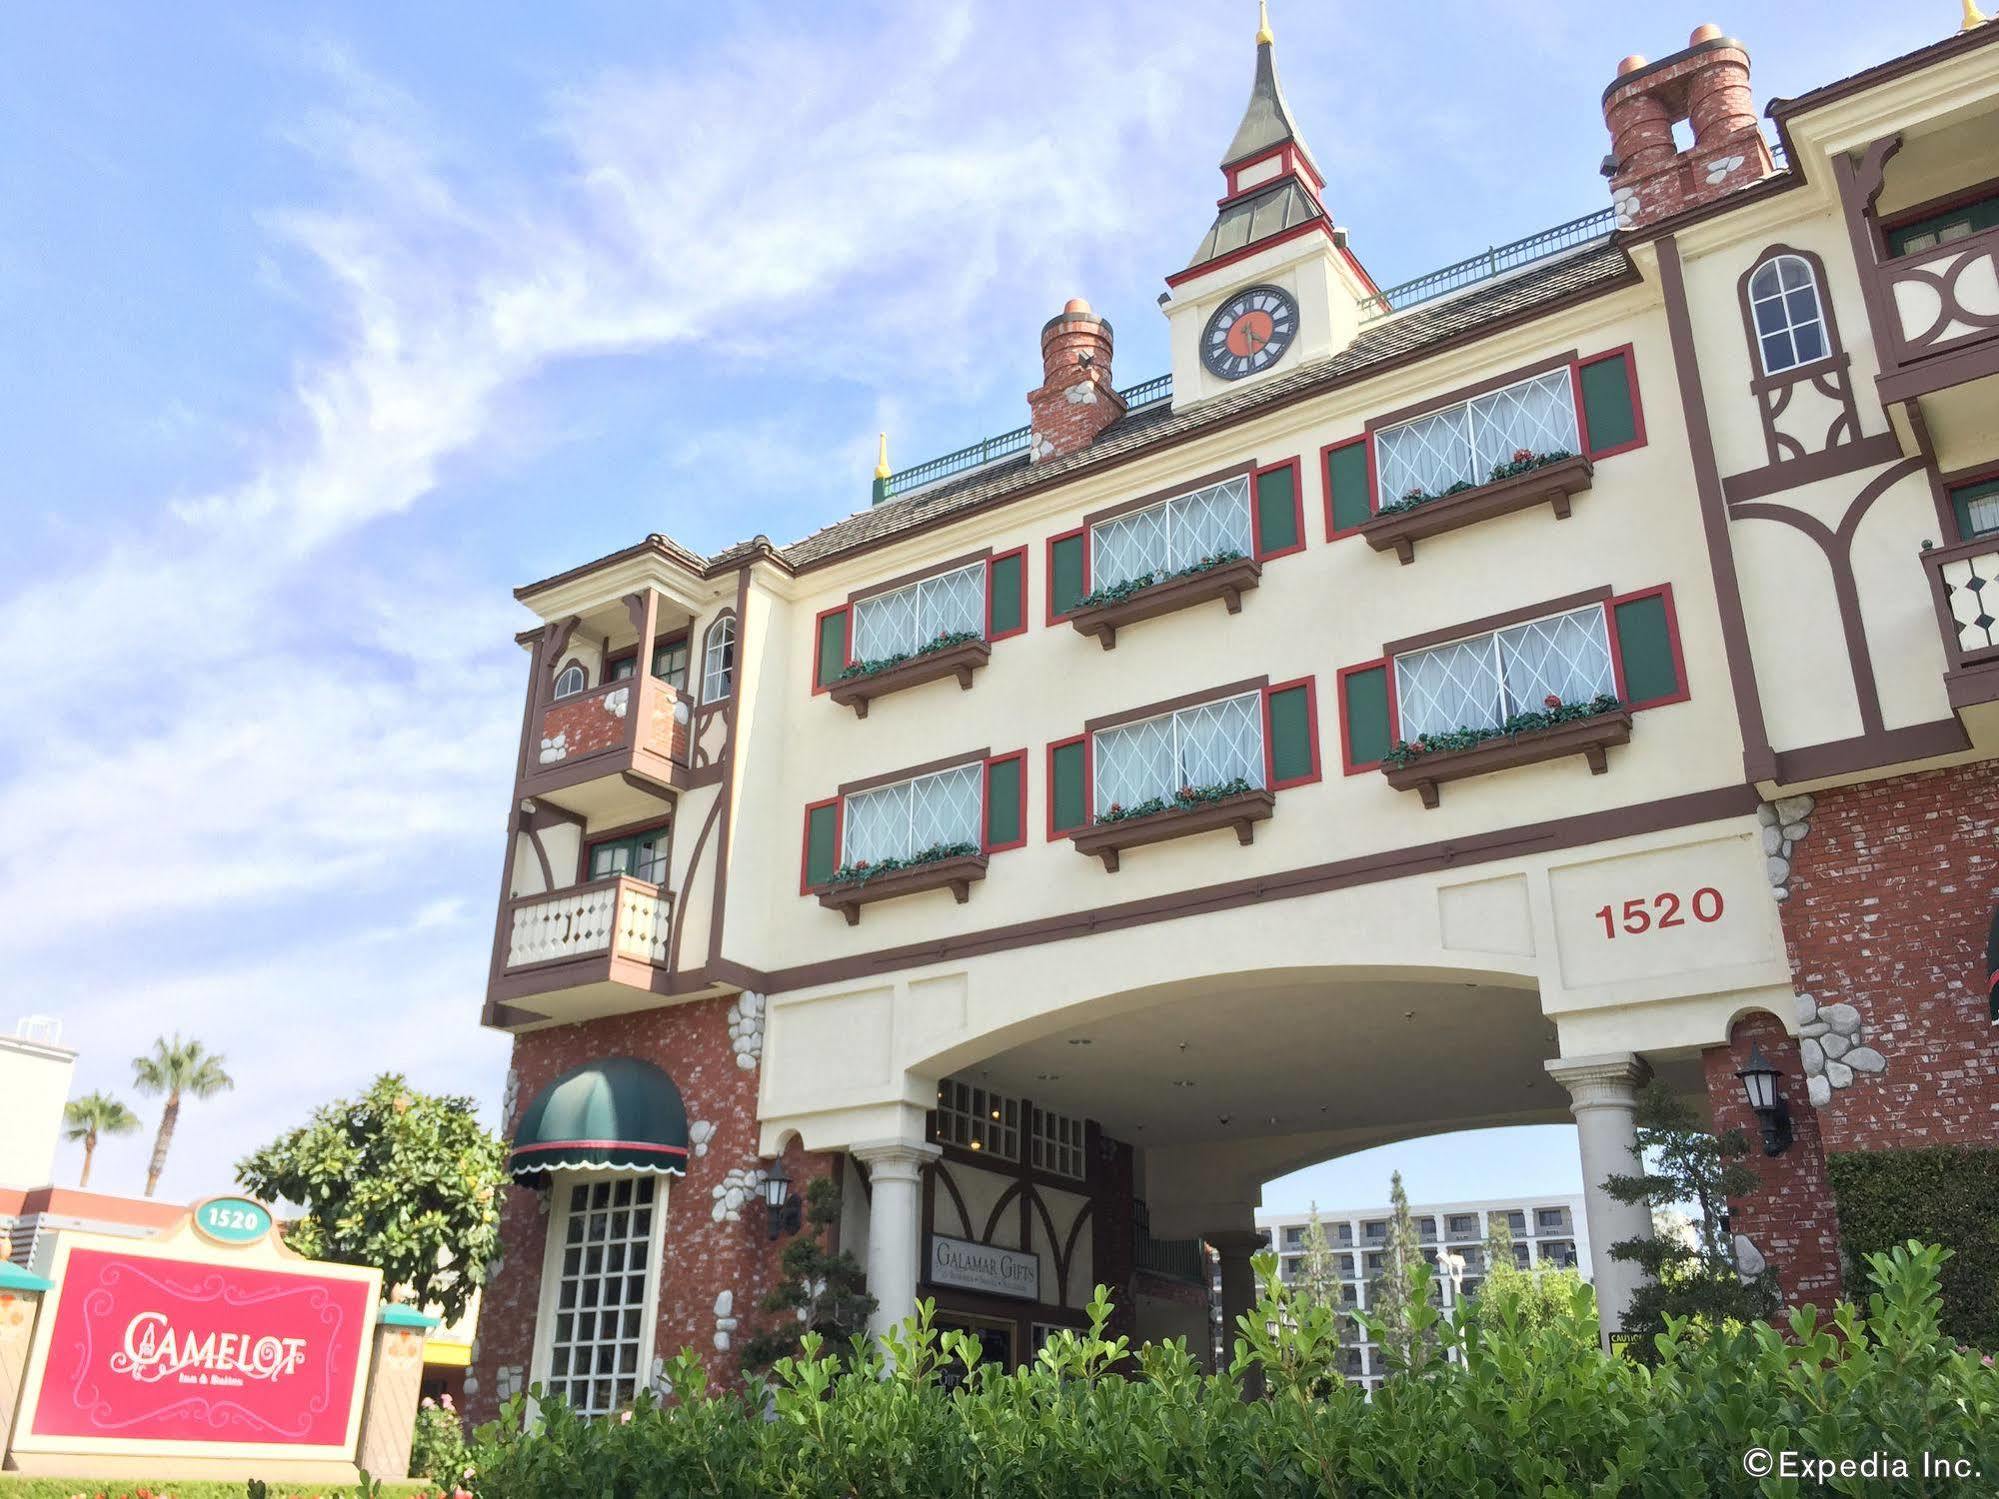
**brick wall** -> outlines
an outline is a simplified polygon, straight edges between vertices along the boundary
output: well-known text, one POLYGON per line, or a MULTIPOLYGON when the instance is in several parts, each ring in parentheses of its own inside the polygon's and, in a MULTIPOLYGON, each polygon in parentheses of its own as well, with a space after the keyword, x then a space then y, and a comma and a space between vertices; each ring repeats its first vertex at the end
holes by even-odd
POLYGON ((1855 1074, 1848 1085, 1833 1088, 1821 1113, 1828 1152, 1994 1142, 1999 1136, 1999 1034, 1987 1014, 1984 946, 1999 887, 1999 766, 1989 762, 1826 792, 1817 799, 1806 838, 1793 850, 1791 889, 1781 914, 1796 990, 1821 1005, 1850 1004, 1861 1014, 1860 1042, 1885 1058, 1885 1071, 1855 1074))
POLYGON ((1763 1012, 1745 1018, 1734 1029, 1729 1047, 1713 1047, 1702 1053, 1706 1087, 1717 1132, 1739 1128, 1753 1145, 1745 1162, 1760 1180, 1757 1191, 1729 1204, 1732 1232, 1747 1237, 1775 1272, 1786 1305, 1810 1302, 1826 1307, 1839 1296, 1841 1281, 1838 1225, 1826 1169, 1820 1115, 1803 1095, 1798 1047, 1775 1016, 1763 1012), (1748 1056, 1753 1043, 1786 1077, 1784 1092, 1791 1111, 1793 1141, 1789 1149, 1774 1158, 1762 1153, 1760 1125, 1735 1074, 1748 1056))
MULTIPOLYGON (((689 743, 689 725, 675 712, 682 699, 669 683, 655 682, 653 691, 650 718, 643 747, 683 765, 688 763, 689 743)), ((686 713, 691 717, 691 703, 686 713)))
POLYGON ((600 690, 556 703, 544 712, 539 745, 531 748, 531 758, 541 764, 561 763, 626 743, 632 684, 627 681, 606 692, 600 690))
MULTIPOLYGON (((659 1065, 679 1087, 696 1142, 684 1177, 670 1178, 654 1354, 667 1357, 689 1346, 701 1354, 711 1379, 727 1386, 738 1376, 741 1344, 763 1320, 756 1304, 777 1279, 779 1254, 787 1241, 769 1242, 766 1210, 755 1196, 733 1218, 716 1218, 717 1192, 731 1171, 750 1172, 764 1163, 757 1153, 757 1068, 739 1066, 736 1036, 745 1032, 735 1000, 725 997, 521 1035, 514 1047, 516 1113, 556 1076, 591 1059, 624 1054, 659 1065), (718 1328, 717 1297, 731 1292, 735 1329, 718 1328)), ((494 1417, 501 1393, 500 1371, 529 1371, 548 1217, 538 1192, 510 1186, 502 1208, 502 1265, 484 1295, 475 1357, 464 1404, 474 1423, 494 1417)), ((796 1194, 803 1195, 812 1179, 831 1173, 836 1156, 801 1152, 794 1144, 783 1157, 796 1194)))

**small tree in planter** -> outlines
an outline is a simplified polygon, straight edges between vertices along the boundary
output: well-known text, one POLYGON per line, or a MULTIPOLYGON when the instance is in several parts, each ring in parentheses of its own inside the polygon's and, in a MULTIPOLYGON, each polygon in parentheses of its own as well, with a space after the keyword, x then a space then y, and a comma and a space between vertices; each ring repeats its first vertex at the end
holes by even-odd
POLYGON ((827 1253, 826 1234, 840 1215, 841 1193, 831 1177, 812 1180, 806 1194, 805 1226, 784 1249, 780 1262, 782 1278, 759 1305, 773 1320, 746 1341, 743 1351, 744 1370, 762 1372, 781 1359, 798 1356, 804 1334, 816 1333, 831 1351, 845 1355, 853 1350, 877 1304, 865 1289, 865 1272, 850 1252, 827 1253))

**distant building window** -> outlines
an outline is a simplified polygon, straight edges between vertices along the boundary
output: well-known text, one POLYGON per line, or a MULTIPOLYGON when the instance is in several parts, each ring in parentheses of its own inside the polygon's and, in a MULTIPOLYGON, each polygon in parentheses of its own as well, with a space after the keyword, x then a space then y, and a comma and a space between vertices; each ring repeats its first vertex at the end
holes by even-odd
POLYGON ((559 672, 554 683, 553 695, 556 700, 579 694, 587 688, 588 682, 587 675, 581 665, 571 662, 559 672))
POLYGON ((1011 1161, 1019 1160, 1019 1124, 1017 1100, 951 1078, 939 1083, 935 1133, 938 1141, 1011 1161))
POLYGON ((1749 303, 1763 371, 1774 375, 1824 358, 1830 351, 1820 291, 1812 266, 1800 255, 1785 253, 1771 257, 1755 270, 1749 281, 1749 303))
POLYGON ((710 627, 705 638, 701 701, 708 703, 729 697, 733 689, 733 678, 736 661, 736 622, 732 616, 724 616, 710 627))

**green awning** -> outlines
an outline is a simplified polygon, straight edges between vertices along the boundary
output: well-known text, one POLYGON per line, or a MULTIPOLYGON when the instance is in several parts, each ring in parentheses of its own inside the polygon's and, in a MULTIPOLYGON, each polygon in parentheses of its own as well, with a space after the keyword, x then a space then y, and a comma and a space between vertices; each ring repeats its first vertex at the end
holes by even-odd
POLYGON ((537 1095, 521 1117, 508 1162, 513 1180, 524 1185, 545 1185, 553 1171, 579 1169, 683 1175, 689 1146, 685 1108, 677 1087, 660 1068, 634 1058, 614 1057, 595 1061, 563 1074, 537 1095))

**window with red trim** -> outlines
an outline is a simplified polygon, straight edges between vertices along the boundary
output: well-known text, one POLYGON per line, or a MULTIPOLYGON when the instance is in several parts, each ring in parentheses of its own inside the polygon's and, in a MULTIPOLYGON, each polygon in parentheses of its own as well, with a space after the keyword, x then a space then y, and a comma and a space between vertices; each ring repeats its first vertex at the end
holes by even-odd
POLYGON ((1026 753, 1024 749, 914 775, 807 806, 800 891, 822 889, 842 867, 913 859, 942 848, 969 847, 987 854, 1007 851, 1025 844, 1026 753))

